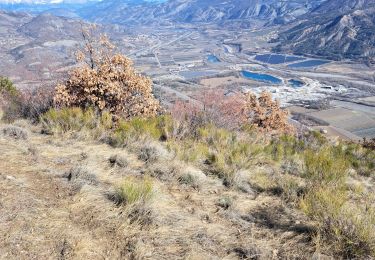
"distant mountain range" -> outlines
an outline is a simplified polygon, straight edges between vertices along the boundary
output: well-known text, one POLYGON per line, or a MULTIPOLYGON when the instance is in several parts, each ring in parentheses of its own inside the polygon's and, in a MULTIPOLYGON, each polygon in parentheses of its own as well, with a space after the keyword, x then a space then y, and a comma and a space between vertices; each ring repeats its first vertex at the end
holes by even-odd
POLYGON ((19 10, 37 13, 51 13, 55 15, 69 17, 80 17, 96 23, 113 24, 130 26, 147 25, 159 26, 166 25, 191 24, 195 25, 204 24, 212 24, 222 26, 232 25, 233 28, 252 28, 256 26, 278 26, 279 35, 276 41, 280 44, 274 50, 282 52, 293 52, 299 54, 321 56, 331 59, 360 59, 373 62, 375 51, 375 0, 233 0, 116 0, 105 0, 59 1, 31 0, 32 3, 2 4, 0 0, 0 8, 19 11, 19 10))
POLYGON ((81 15, 87 19, 99 22, 125 24, 145 24, 158 22, 201 23, 223 23, 229 21, 239 20, 246 23, 250 19, 259 19, 265 22, 281 24, 291 21, 317 7, 323 0, 290 0, 286 1, 272 0, 203 0, 199 1, 193 0, 171 0, 162 3, 139 1, 128 1, 106 0, 93 5, 90 9, 82 10, 81 15))

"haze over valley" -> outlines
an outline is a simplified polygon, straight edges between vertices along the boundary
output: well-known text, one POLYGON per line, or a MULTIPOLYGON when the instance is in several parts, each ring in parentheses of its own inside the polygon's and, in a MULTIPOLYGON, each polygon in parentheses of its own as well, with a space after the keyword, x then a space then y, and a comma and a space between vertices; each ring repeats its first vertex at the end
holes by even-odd
POLYGON ((257 1, 238 0, 234 1, 114 1, 107 1, 81 3, 73 2, 34 4, 30 3, 4 4, 0 18, 2 39, 0 44, 2 60, 1 71, 12 79, 19 87, 26 88, 41 84, 54 84, 74 62, 74 50, 81 41, 81 21, 98 23, 101 31, 107 33, 123 53, 133 59, 138 69, 152 77, 158 93, 167 105, 173 103, 176 97, 188 100, 194 99, 194 95, 205 88, 222 88, 228 91, 238 90, 259 92, 265 89, 271 91, 285 106, 289 106, 300 117, 301 106, 304 117, 314 119, 307 124, 321 126, 322 121, 327 126, 344 131, 347 138, 374 137, 375 117, 373 111, 375 74, 374 69, 375 37, 373 33, 375 26, 373 1, 304 0, 282 1, 271 0, 257 1), (333 100, 326 108, 327 113, 337 110, 339 115, 344 114, 364 122, 354 126, 316 111, 319 103, 327 103, 326 99, 333 100))

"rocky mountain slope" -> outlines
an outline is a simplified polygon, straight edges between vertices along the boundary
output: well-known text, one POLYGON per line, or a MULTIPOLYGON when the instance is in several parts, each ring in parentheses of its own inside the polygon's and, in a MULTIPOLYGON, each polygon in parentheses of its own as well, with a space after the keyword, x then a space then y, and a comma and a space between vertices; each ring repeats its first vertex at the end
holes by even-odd
POLYGON ((298 24, 282 33, 279 38, 280 44, 277 49, 280 51, 291 51, 295 53, 316 55, 339 60, 344 58, 355 59, 360 59, 374 63, 375 45, 375 2, 371 0, 358 0, 354 1, 350 0, 329 0, 299 20, 298 24))
POLYGON ((83 9, 81 13, 86 18, 99 22, 126 24, 130 23, 143 24, 158 22, 207 23, 224 23, 228 21, 240 20, 246 23, 250 19, 260 19, 269 23, 284 23, 290 21, 316 7, 323 0, 296 0, 290 1, 260 0, 235 0, 231 1, 219 0, 202 1, 184 0, 171 0, 164 3, 152 3, 144 2, 140 3, 132 1, 120 1, 108 0, 96 4, 88 9, 83 9))
POLYGON ((64 68, 71 65, 74 57, 73 52, 77 43, 81 40, 81 25, 80 21, 53 16, 49 14, 42 14, 38 16, 33 16, 25 13, 13 12, 0 12, 0 57, 2 61, 0 65, 0 70, 2 75, 10 77, 21 87, 25 86, 29 87, 33 86, 34 82, 42 82, 56 81, 64 72, 64 68))

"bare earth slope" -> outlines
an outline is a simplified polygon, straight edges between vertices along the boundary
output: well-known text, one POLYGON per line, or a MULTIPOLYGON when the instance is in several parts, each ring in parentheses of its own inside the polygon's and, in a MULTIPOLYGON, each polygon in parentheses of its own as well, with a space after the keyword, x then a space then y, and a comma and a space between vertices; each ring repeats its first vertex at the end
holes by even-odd
POLYGON ((146 163, 138 159, 138 155, 122 149, 115 149, 107 145, 59 138, 39 134, 40 129, 22 122, 18 124, 28 131, 28 139, 18 140, 4 134, 0 135, 0 211, 0 259, 215 259, 281 259, 292 258, 303 259, 311 255, 313 250, 308 239, 309 226, 301 215, 283 205, 279 197, 264 193, 246 193, 225 188, 219 180, 205 175, 198 170, 174 160, 146 163), (123 206, 116 205, 111 198, 115 186, 125 178, 140 178, 144 175, 150 175, 154 184, 155 197, 143 212, 130 212, 123 206), (199 177, 199 186, 193 187, 182 185, 177 180, 185 170, 199 177), (109 158, 114 155, 123 158, 127 162, 116 166, 111 165, 109 158), (217 202, 224 198, 231 198, 234 204, 227 208, 221 203, 217 202), (135 213, 141 217, 134 220, 135 213))

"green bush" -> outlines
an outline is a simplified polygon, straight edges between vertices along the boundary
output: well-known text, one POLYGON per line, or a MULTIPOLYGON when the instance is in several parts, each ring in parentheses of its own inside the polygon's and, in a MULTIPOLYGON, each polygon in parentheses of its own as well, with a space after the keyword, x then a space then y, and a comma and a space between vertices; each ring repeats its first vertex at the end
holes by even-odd
POLYGON ((353 196, 347 184, 348 169, 355 164, 356 160, 353 156, 357 148, 350 147, 340 144, 336 146, 324 146, 319 151, 307 150, 304 154, 304 158, 305 170, 302 175, 307 181, 306 193, 300 201, 300 206, 304 213, 317 223, 317 235, 324 246, 329 247, 331 251, 347 259, 355 259, 367 258, 375 255, 375 216, 373 206, 367 206, 364 208, 359 204, 354 203, 350 200, 353 196))
POLYGON ((269 145, 265 147, 265 152, 271 155, 274 160, 278 161, 283 160, 287 160, 294 156, 300 154, 305 148, 306 150, 306 145, 304 141, 296 138, 296 137, 288 135, 283 135, 283 136, 276 138, 272 139, 270 144, 269 145))
POLYGON ((327 186, 310 191, 300 202, 301 209, 313 220, 317 223, 317 236, 322 244, 321 246, 328 246, 330 250, 335 254, 339 254, 346 259, 365 259, 375 256, 375 213, 373 208, 367 206, 355 205, 349 204, 348 191, 343 187, 340 188, 327 186))
POLYGON ((15 86, 14 86, 12 81, 7 78, 3 77, 0 77, 0 95, 8 95, 11 97, 15 97, 19 95, 19 92, 15 86))
POLYGON ((20 116, 21 112, 21 97, 20 93, 10 80, 8 78, 0 77, 0 109, 3 110, 2 119, 8 122, 12 122, 20 116))
POLYGON ((328 147, 323 147, 320 151, 316 152, 311 150, 307 150, 304 155, 305 170, 302 175, 304 177, 320 185, 337 182, 342 183, 347 175, 349 166, 349 164, 345 157, 340 154, 336 153, 334 148, 328 147))

